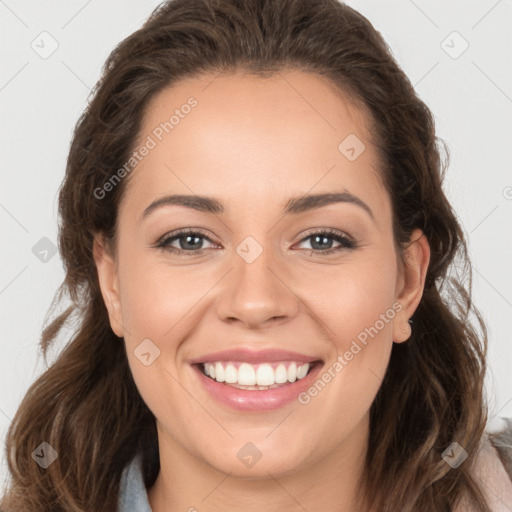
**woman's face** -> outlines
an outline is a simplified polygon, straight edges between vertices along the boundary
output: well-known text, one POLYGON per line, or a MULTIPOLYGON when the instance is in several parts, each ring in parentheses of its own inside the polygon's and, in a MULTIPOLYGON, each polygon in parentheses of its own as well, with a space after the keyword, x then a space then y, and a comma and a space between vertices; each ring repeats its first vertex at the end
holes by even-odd
POLYGON ((384 377, 393 341, 404 342, 410 335, 407 322, 420 300, 429 255, 424 236, 407 253, 408 266, 401 272, 393 243, 391 201, 380 180, 378 155, 370 142, 366 115, 334 91, 322 77, 297 71, 285 71, 266 79, 240 74, 192 78, 162 91, 149 105, 136 147, 138 164, 130 174, 119 212, 117 253, 114 260, 96 243, 95 254, 102 290, 114 332, 124 338, 130 367, 140 394, 157 419, 161 457, 190 457, 228 474, 252 477, 285 474, 351 454, 359 457, 368 433, 369 409, 384 377), (206 196, 210 201, 189 199, 186 206, 170 196, 206 196), (214 367, 216 380, 202 373, 214 367), (258 382, 269 387, 250 388, 258 382))

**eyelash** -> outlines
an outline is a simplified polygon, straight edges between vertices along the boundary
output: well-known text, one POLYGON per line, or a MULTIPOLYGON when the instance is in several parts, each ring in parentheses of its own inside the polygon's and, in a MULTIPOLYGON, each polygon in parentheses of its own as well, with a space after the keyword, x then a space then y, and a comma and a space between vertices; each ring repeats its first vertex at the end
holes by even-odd
MULTIPOLYGON (((181 256, 185 254, 192 255, 200 255, 209 249, 186 250, 170 247, 170 243, 186 236, 193 235, 199 235, 199 238, 203 238, 213 243, 215 243, 202 232, 199 230, 194 230, 184 229, 176 232, 171 236, 162 237, 154 246, 181 256)), ((311 252, 320 255, 331 254, 344 249, 352 250, 356 248, 357 244, 347 237, 332 229, 324 229, 309 233, 308 235, 299 241, 302 242, 318 235, 329 235, 328 237, 342 244, 339 248, 332 248, 324 251, 311 249, 305 249, 311 252)))

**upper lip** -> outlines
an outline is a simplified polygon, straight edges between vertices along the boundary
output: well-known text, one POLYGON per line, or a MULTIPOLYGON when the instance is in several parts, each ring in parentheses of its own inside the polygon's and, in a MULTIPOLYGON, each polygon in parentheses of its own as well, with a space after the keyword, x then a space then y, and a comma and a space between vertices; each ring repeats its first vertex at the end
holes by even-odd
POLYGON ((210 353, 194 359, 190 361, 190 364, 195 364, 222 361, 241 361, 255 364, 260 363, 282 361, 295 361, 305 363, 309 363, 320 360, 319 358, 306 355, 291 351, 276 349, 256 350, 239 348, 210 353))

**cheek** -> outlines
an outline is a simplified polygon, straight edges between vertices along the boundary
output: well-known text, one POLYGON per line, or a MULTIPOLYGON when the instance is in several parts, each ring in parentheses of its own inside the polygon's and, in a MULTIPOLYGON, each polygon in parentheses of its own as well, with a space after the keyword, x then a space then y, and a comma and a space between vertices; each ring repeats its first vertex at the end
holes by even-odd
POLYGON ((155 416, 181 432, 187 431, 186 419, 198 414, 185 387, 179 384, 184 378, 183 367, 180 363, 180 345, 190 336, 198 321, 194 315, 202 297, 215 282, 215 276, 198 275, 196 267, 175 267, 158 262, 150 254, 134 250, 131 254, 127 253, 119 269, 120 274, 122 314, 126 335, 124 336, 128 360, 135 383, 144 401, 155 416), (171 414, 176 408, 180 411, 179 415, 171 414))
POLYGON ((340 267, 338 271, 318 280, 310 288, 308 307, 317 314, 318 320, 333 346, 332 357, 326 363, 316 382, 299 400, 313 416, 326 414, 325 404, 337 404, 328 411, 331 419, 326 427, 333 439, 340 439, 360 422, 369 409, 379 389, 388 364, 392 345, 392 328, 397 306, 395 295, 396 270, 394 257, 383 258, 381 253, 380 257, 340 267))
POLYGON ((389 340, 392 332, 392 326, 396 311, 392 307, 396 299, 396 267, 392 254, 385 258, 382 254, 358 260, 357 258, 342 265, 335 271, 317 275, 314 280, 308 284, 309 292, 304 289, 303 296, 308 298, 308 305, 320 318, 325 327, 326 335, 335 341, 337 352, 343 353, 350 348, 354 340, 359 340, 362 344, 371 339, 389 340))
POLYGON ((210 272, 201 272, 200 267, 194 265, 186 266, 168 265, 153 256, 142 254, 133 254, 125 259, 123 264, 120 268, 121 298, 123 322, 133 342, 140 338, 153 338, 157 340, 174 338, 182 329, 181 324, 189 315, 193 315, 195 310, 194 306, 198 304, 207 291, 215 285, 216 277, 210 272))

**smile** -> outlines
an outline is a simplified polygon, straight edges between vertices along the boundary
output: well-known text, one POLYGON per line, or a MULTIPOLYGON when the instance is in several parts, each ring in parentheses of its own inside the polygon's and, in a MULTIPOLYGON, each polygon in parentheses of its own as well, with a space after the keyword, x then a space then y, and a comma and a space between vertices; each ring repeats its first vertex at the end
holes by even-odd
POLYGON ((239 410, 256 412, 273 410, 281 408, 297 399, 299 395, 312 385, 324 364, 321 359, 294 352, 279 350, 269 350, 257 351, 245 349, 235 349, 209 354, 189 361, 199 381, 198 385, 206 394, 205 401, 229 408, 239 410))
POLYGON ((289 382, 292 383, 305 377, 309 372, 311 364, 292 361, 286 361, 266 363, 256 365, 245 362, 219 362, 208 362, 202 365, 203 373, 207 376, 219 383, 225 383, 239 389, 262 390, 278 387, 289 382))

